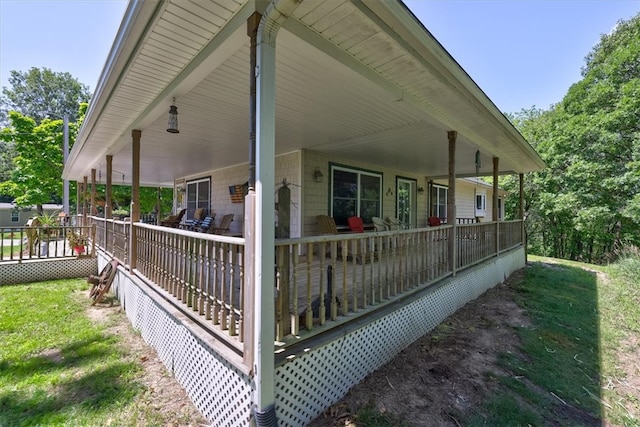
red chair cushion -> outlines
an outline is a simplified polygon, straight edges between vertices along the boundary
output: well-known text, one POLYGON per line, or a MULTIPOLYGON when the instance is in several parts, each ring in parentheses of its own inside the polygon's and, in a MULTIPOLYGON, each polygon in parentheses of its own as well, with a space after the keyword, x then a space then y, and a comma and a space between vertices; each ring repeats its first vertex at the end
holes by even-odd
POLYGON ((364 233, 364 227, 363 222, 361 218, 356 216, 353 216, 348 218, 348 224, 350 231, 354 232, 355 233, 364 233))
POLYGON ((441 222, 439 218, 437 217, 429 217, 428 220, 429 226, 440 226, 441 224, 441 222))

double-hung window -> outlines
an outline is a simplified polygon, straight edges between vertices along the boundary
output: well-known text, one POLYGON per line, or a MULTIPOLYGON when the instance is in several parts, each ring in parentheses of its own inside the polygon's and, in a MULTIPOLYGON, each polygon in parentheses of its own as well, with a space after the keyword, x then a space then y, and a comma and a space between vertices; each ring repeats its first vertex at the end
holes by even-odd
POLYGON ((431 187, 431 191, 430 200, 431 198, 430 216, 434 216, 439 218, 442 220, 446 220, 447 216, 447 206, 448 188, 443 186, 433 184, 431 187))
POLYGON ((335 165, 331 165, 331 192, 330 197, 331 201, 330 214, 334 219, 337 225, 347 225, 347 218, 351 216, 357 216, 361 217, 364 223, 372 223, 371 218, 375 216, 381 217, 382 178, 382 174, 370 171, 362 170, 335 165))
POLYGON ((19 211, 17 210, 12 210, 11 213, 11 222, 19 222, 20 216, 19 211))
POLYGON ((188 181, 186 186, 187 206, 186 218, 192 219, 197 208, 204 208, 204 215, 209 215, 210 199, 210 177, 201 179, 188 181))

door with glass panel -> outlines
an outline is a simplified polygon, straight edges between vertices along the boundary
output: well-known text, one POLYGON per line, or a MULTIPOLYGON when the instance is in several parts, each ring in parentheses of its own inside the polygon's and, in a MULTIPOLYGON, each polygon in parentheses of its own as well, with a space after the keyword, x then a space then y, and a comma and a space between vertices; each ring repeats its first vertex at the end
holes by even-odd
POLYGON ((397 177, 396 202, 397 203, 396 210, 398 221, 403 225, 403 228, 412 228, 416 226, 416 184, 415 180, 397 177))

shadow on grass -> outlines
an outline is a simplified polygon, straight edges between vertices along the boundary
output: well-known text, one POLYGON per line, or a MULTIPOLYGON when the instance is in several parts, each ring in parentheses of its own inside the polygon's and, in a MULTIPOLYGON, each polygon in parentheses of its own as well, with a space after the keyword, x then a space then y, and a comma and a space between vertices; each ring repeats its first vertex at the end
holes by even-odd
POLYGON ((8 425, 43 425, 68 422, 71 413, 75 419, 90 419, 94 415, 121 406, 136 396, 141 389, 140 385, 128 379, 140 368, 134 363, 122 361, 118 351, 113 349, 114 339, 97 333, 88 338, 68 345, 60 349, 47 350, 24 360, 10 360, 0 362, 0 376, 5 384, 17 384, 13 389, 0 390, 0 426, 8 425))
POLYGON ((526 309, 534 326, 517 329, 522 345, 521 352, 501 355, 501 364, 508 371, 508 376, 497 376, 501 390, 485 406, 490 414, 499 413, 500 417, 485 416, 470 420, 470 424, 504 425, 508 423, 540 425, 601 425, 602 412, 600 390, 600 363, 598 293, 596 274, 577 267, 537 262, 527 268, 524 281, 514 285, 518 304, 526 309), (499 408, 494 411, 491 407, 499 408))

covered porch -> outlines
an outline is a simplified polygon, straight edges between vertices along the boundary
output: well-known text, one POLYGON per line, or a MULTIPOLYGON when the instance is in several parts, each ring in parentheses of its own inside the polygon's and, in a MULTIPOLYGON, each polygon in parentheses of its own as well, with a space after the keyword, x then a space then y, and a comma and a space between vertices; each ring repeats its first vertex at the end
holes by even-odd
MULTIPOLYGON (((289 377, 289 368, 310 355, 309 349, 331 348, 338 335, 385 329, 378 320, 394 318, 403 306, 430 298, 430 290, 448 286, 464 300, 476 294, 465 289, 483 289, 524 262, 522 192, 516 221, 500 221, 499 175, 519 174, 522 189, 524 174, 544 166, 537 154, 455 61, 401 2, 322 0, 226 1, 212 2, 131 2, 64 172, 64 178, 82 181, 85 193, 97 175, 106 177, 107 192, 104 218, 89 216, 84 208, 83 222, 95 225, 101 263, 115 257, 121 262, 116 289, 129 313, 151 331, 149 338, 166 352, 169 364, 179 355, 184 366, 202 365, 190 358, 192 344, 202 354, 202 342, 213 341, 205 355, 214 376, 222 369, 230 383, 242 383, 242 406, 233 417, 221 418, 213 408, 227 408, 222 386, 201 397, 202 379, 195 379, 195 368, 186 380, 198 398, 208 401, 207 417, 221 425, 245 424, 250 414, 257 420, 280 416, 285 425, 301 425, 344 390, 342 385, 297 416, 302 393, 291 401, 281 392, 295 386, 300 377, 289 377), (144 185, 174 188, 174 213, 204 205, 210 213, 235 215, 231 234, 219 235, 141 223, 139 188, 144 185), (320 235, 315 220, 320 213, 340 219, 352 214, 363 218, 407 216, 407 229, 352 234, 320 235), (483 203, 484 223, 458 224, 457 182, 459 178, 493 176, 492 192, 470 194, 483 203), (113 175, 132 186, 130 221, 114 220, 109 201, 113 175), (178 345, 156 329, 161 321, 174 332, 174 324, 197 326, 200 330, 178 345), (447 225, 427 227, 427 219, 436 209, 447 225), (289 234, 276 231, 284 221, 283 206, 288 206, 289 234), (433 203, 430 194, 435 182, 446 196, 433 203), (281 186, 291 187, 292 199, 275 197, 281 186), (240 202, 230 199, 231 187, 241 192, 240 202)), ((405 336, 396 336, 374 360, 371 369, 404 342, 405 336)), ((321 375, 328 379, 337 368, 327 365, 321 375)))

